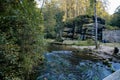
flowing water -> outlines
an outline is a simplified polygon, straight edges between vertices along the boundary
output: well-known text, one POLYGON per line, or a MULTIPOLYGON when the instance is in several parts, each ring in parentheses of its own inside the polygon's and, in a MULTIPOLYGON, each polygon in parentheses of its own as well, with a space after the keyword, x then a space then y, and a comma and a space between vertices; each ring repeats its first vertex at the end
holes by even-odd
MULTIPOLYGON (((87 59, 79 56, 78 58, 76 55, 76 57, 72 54, 75 54, 71 51, 53 51, 50 53, 46 53, 45 56, 46 61, 45 62, 45 67, 37 79, 38 80, 101 80, 112 73, 113 69, 116 70, 120 69, 120 63, 116 63, 112 62, 110 63, 111 65, 111 67, 107 67, 109 66, 103 64, 102 61, 96 61, 91 59, 87 59)), ((91 56, 90 58, 92 58, 91 56)))

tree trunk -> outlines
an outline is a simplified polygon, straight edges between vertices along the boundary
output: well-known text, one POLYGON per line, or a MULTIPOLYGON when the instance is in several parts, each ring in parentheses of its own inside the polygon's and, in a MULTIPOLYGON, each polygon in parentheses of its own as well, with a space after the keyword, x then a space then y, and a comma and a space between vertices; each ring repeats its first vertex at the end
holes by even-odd
POLYGON ((96 0, 95 0, 94 9, 95 22, 95 45, 97 50, 98 48, 98 39, 97 41, 98 37, 98 26, 97 19, 97 15, 96 4, 96 0))

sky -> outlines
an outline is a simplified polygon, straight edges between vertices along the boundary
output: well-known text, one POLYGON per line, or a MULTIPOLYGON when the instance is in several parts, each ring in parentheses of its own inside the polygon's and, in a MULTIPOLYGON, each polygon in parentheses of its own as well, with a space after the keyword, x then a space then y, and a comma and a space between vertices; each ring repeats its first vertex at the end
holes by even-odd
POLYGON ((113 14, 115 10, 120 4, 120 0, 107 0, 109 1, 108 8, 108 12, 109 14, 113 14))
MULTIPOLYGON (((107 10, 109 14, 113 14, 115 10, 120 4, 120 0, 107 0, 109 1, 107 10)), ((38 2, 36 3, 40 5, 37 6, 40 7, 41 6, 41 2, 39 2, 43 0, 34 0, 38 2)))

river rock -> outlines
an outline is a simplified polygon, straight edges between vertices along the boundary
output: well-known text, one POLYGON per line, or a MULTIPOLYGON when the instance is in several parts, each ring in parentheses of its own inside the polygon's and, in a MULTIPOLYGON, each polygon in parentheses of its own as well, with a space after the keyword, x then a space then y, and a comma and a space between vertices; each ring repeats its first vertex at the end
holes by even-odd
POLYGON ((119 51, 120 50, 116 47, 114 47, 114 50, 113 55, 117 55, 117 54, 119 51))

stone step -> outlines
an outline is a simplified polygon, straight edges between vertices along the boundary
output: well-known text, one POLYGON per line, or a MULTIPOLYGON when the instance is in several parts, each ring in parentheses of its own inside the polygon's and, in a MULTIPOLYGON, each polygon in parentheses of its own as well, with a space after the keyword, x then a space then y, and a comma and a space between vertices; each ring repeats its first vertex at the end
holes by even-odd
POLYGON ((117 71, 103 79, 104 80, 120 80, 120 70, 117 71))

